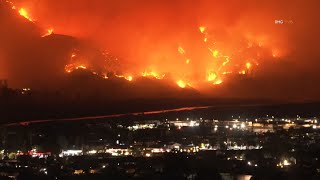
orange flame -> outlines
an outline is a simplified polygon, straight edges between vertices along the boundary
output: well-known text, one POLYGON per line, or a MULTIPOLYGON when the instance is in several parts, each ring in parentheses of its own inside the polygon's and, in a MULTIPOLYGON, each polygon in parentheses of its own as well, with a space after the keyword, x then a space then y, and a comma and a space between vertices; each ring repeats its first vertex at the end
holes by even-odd
POLYGON ((130 81, 134 80, 133 79, 133 77, 132 76, 128 76, 124 78, 127 80, 130 81))
MULTIPOLYGON (((209 35, 210 30, 205 26, 200 26, 199 30, 202 35, 200 42, 204 44, 205 55, 197 59, 192 55, 193 49, 184 49, 182 43, 178 48, 178 53, 183 56, 183 60, 179 61, 179 65, 184 64, 180 67, 186 67, 188 71, 180 72, 178 73, 172 72, 172 76, 179 87, 184 88, 191 85, 189 84, 196 85, 201 81, 211 82, 209 84, 219 84, 223 83, 228 74, 237 73, 241 75, 251 74, 250 73, 252 69, 259 65, 256 60, 260 58, 260 52, 256 52, 257 56, 249 55, 250 57, 237 56, 236 52, 242 52, 246 49, 249 49, 255 46, 263 47, 264 48, 269 45, 266 38, 262 37, 247 37, 244 47, 232 47, 228 49, 220 46, 219 41, 216 40, 214 36, 209 35), (203 59, 205 62, 200 64, 204 64, 205 69, 202 70, 200 75, 201 79, 197 78, 193 78, 193 74, 188 72, 193 70, 191 65, 185 65, 191 63, 191 57, 192 59, 192 65, 196 65, 197 62, 203 59), (247 59, 250 59, 250 62, 246 61, 247 59), (188 58, 185 54, 190 55, 188 58), (213 57, 215 61, 211 61, 213 57)), ((166 69, 162 71, 157 68, 157 72, 153 71, 139 73, 135 74, 131 72, 125 72, 126 75, 115 75, 132 82, 135 76, 150 77, 157 79, 164 79, 165 75, 164 73, 171 72, 172 69, 166 69)), ((69 73, 77 69, 88 69, 93 70, 91 65, 86 61, 79 60, 76 53, 71 54, 70 64, 65 66, 65 71, 69 73)), ((25 8, 16 7, 11 1, 7 1, 12 9, 19 9, 18 13, 25 18, 34 23, 33 19, 25 8)), ((269 55, 275 58, 284 53, 279 49, 273 49, 276 47, 272 47, 269 55)), ((42 36, 43 37, 53 34, 53 28, 49 28, 42 36)), ((107 80, 106 71, 100 74, 99 75, 107 80)), ((92 70, 93 74, 98 74, 92 70)), ((174 54, 177 55, 176 49, 174 54)), ((194 67, 200 67, 199 65, 194 67)))
POLYGON ((213 57, 217 58, 219 53, 217 50, 214 50, 213 53, 213 57))
POLYGON ((44 37, 49 36, 54 33, 52 32, 54 31, 53 28, 49 28, 51 29, 48 29, 46 33, 41 36, 44 37))
POLYGON ((87 69, 87 66, 83 65, 82 65, 69 64, 65 66, 65 71, 68 73, 70 73, 74 71, 74 70, 83 69, 87 69))
POLYGON ((33 20, 29 15, 27 11, 23 8, 20 8, 19 13, 20 15, 32 22, 33 22, 33 20))
POLYGON ((179 80, 176 82, 179 87, 182 88, 186 88, 187 84, 187 83, 181 80, 179 80))
POLYGON ((222 65, 223 66, 225 66, 230 62, 230 58, 227 56, 225 56, 226 59, 225 60, 222 65))
POLYGON ((164 75, 166 74, 160 75, 157 73, 153 71, 149 72, 145 71, 144 72, 140 74, 144 77, 150 77, 158 79, 162 79, 166 76, 164 75))
POLYGON ((246 64, 246 68, 249 70, 252 66, 250 62, 247 62, 246 64))
MULTIPOLYGON (((17 9, 19 9, 18 13, 23 17, 31 22, 35 23, 34 22, 34 19, 31 17, 29 13, 25 8, 22 7, 17 9)), ((42 36, 43 37, 51 35, 53 32, 53 28, 49 28, 42 36)), ((8 0, 6 0, 6 4, 7 3, 11 5, 11 9, 15 10, 18 8, 15 6, 14 3, 8 0)))
POLYGON ((217 82, 216 80, 214 84, 217 85, 222 84, 224 82, 221 80, 217 80, 217 82))
POLYGON ((87 69, 87 67, 83 65, 78 65, 80 66, 75 67, 75 69, 87 69))
MULTIPOLYGON (((204 75, 198 77, 202 77, 202 79, 194 78, 192 73, 187 72, 177 73, 173 72, 171 76, 176 83, 178 87, 183 88, 190 87, 194 87, 190 85, 196 85, 202 82, 209 82, 214 85, 218 85, 223 83, 229 74, 236 73, 241 75, 245 75, 249 74, 254 67, 252 63, 258 66, 257 60, 260 57, 257 55, 255 56, 252 54, 247 55, 243 58, 242 53, 239 57, 237 53, 241 53, 246 49, 255 46, 259 46, 257 41, 252 41, 257 43, 251 43, 251 41, 247 44, 243 47, 237 47, 237 52, 234 47, 233 49, 226 50, 221 47, 217 46, 213 38, 210 38, 210 43, 207 35, 209 35, 206 31, 206 27, 203 26, 199 28, 200 32, 204 35, 205 40, 205 44, 204 48, 209 53, 203 58, 208 58, 206 65, 207 70, 206 70, 204 75), (246 59, 250 59, 250 61, 240 62, 244 58, 246 59), (244 66, 239 66, 242 62, 244 66), (209 59, 214 58, 214 61, 209 59), (213 40, 211 43, 211 39, 213 40)), ((124 72, 128 75, 116 75, 117 77, 125 79, 129 81, 133 81, 135 75, 136 76, 148 77, 158 79, 164 79, 165 75, 164 72, 162 75, 161 70, 157 72, 152 70, 150 71, 144 71, 141 73, 135 74, 131 72, 124 72)), ((177 53, 183 56, 184 61, 178 61, 189 65, 191 61, 189 57, 186 56, 188 50, 184 49, 183 45, 177 46, 177 53)), ((73 53, 71 56, 71 61, 78 60, 77 54, 73 53)), ((100 76, 106 79, 109 78, 105 74, 108 72, 102 72, 104 73, 100 76)), ((69 72, 80 66, 74 66, 69 72)), ((190 53, 192 56, 192 52, 190 49, 190 53)), ((188 65, 189 69, 192 67, 188 65)), ((254 54, 260 54, 258 52, 254 54)), ((194 61, 195 63, 198 61, 194 61)))
POLYGON ((206 31, 206 27, 204 26, 200 26, 199 29, 201 33, 204 33, 206 31))
POLYGON ((213 72, 209 72, 207 76, 207 80, 210 82, 214 81, 215 79, 216 81, 217 75, 217 74, 213 72))
POLYGON ((123 78, 127 80, 128 81, 132 81, 133 80, 133 76, 128 75, 130 76, 118 75, 114 75, 119 78, 123 78))
POLYGON ((238 73, 241 75, 245 75, 247 73, 245 72, 247 71, 243 70, 238 73))

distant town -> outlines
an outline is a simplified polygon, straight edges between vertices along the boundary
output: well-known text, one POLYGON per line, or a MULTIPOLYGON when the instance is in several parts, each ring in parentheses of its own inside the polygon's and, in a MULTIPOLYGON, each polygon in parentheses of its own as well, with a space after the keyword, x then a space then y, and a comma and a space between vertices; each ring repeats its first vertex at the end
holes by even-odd
POLYGON ((15 179, 22 175, 47 179, 53 178, 64 179, 75 177, 91 179, 108 177, 113 178, 133 179, 164 178, 191 179, 249 179, 267 176, 288 178, 301 176, 306 173, 310 178, 319 177, 320 170, 319 155, 320 127, 318 117, 303 118, 299 116, 288 118, 277 118, 270 114, 263 117, 253 119, 239 116, 234 116, 227 120, 198 118, 150 119, 132 120, 128 116, 118 120, 110 120, 90 122, 66 122, 2 127, 1 132, 1 175, 15 179))
MULTIPOLYGON (((270 107, 261 107, 257 110, 250 111, 245 107, 241 109, 217 109, 206 107, 200 108, 182 108, 178 110, 154 111, 147 113, 136 113, 116 115, 73 118, 58 120, 20 121, 8 123, 3 122, 0 128, 0 177, 11 179, 163 179, 221 179, 225 180, 234 179, 244 180, 259 179, 318 179, 320 175, 320 145, 320 121, 318 116, 313 116, 308 113, 302 113, 298 109, 282 108, 270 110, 270 107), (264 114, 268 111, 273 113, 264 114)), ((6 80, 1 80, 0 97, 4 100, 31 98, 44 95, 29 88, 17 89, 10 89, 6 80)), ((303 111, 315 111, 307 106, 303 111)))

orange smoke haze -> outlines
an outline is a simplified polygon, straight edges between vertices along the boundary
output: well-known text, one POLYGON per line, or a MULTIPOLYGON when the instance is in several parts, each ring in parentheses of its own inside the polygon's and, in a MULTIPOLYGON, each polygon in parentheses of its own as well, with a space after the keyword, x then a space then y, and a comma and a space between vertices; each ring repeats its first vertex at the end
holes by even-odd
POLYGON ((313 6, 302 1, 279 1, 273 0, 265 2, 258 2, 250 0, 239 1, 231 0, 226 2, 209 0, 128 0, 124 1, 112 0, 70 0, 66 1, 42 0, 12 0, 14 5, 22 16, 38 24, 45 30, 41 37, 47 37, 54 33, 64 34, 88 40, 101 48, 106 61, 104 65, 93 63, 95 59, 78 55, 77 49, 70 50, 70 55, 66 59, 65 67, 60 67, 67 72, 71 72, 76 69, 88 69, 107 78, 108 71, 113 71, 116 76, 125 78, 129 81, 133 81, 140 76, 158 79, 170 79, 182 88, 191 87, 200 89, 204 86, 223 85, 235 76, 242 76, 261 77, 268 76, 269 68, 278 69, 283 69, 286 62, 297 61, 291 56, 298 57, 297 51, 303 38, 303 34, 310 24, 308 13, 313 6), (120 66, 114 67, 108 64, 110 54, 116 56, 112 60, 119 61, 120 66), (288 23, 281 25, 275 24, 276 19, 284 19, 288 23), (306 22, 305 28, 298 28, 297 23, 306 22))

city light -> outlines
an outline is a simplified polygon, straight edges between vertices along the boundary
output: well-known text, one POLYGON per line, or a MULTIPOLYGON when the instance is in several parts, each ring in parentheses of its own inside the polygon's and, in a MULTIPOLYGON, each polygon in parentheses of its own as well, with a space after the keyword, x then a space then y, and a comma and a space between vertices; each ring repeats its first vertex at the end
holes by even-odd
POLYGON ((277 164, 277 167, 283 168, 291 165, 291 162, 289 160, 285 159, 284 160, 277 164))
POLYGON ((245 128, 245 124, 243 122, 241 125, 241 128, 245 128))
POLYGON ((288 166, 292 164, 291 163, 290 164, 288 160, 284 160, 283 163, 284 166, 288 166))
POLYGON ((146 153, 145 156, 147 157, 151 157, 151 154, 150 153, 146 153))
POLYGON ((62 152, 59 156, 63 157, 64 156, 77 156, 82 155, 83 151, 81 150, 64 150, 66 151, 62 151, 62 152))
POLYGON ((88 151, 88 154, 96 154, 97 152, 97 150, 92 150, 88 151))

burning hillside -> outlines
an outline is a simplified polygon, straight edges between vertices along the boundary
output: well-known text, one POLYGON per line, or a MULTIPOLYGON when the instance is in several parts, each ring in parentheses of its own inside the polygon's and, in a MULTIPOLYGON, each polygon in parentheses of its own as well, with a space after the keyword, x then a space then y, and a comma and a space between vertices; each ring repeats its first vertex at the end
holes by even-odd
MULTIPOLYGON (((119 3, 112 1, 74 1, 73 0, 63 3, 58 6, 52 1, 14 1, 2 0, 1 4, 9 8, 12 12, 21 16, 27 21, 37 27, 35 31, 38 37, 32 36, 38 45, 34 49, 41 49, 42 44, 50 42, 56 45, 47 48, 58 47, 55 33, 66 34, 84 39, 87 46, 68 42, 67 48, 54 55, 54 59, 61 59, 52 61, 55 73, 67 75, 77 70, 85 70, 105 80, 115 77, 125 80, 129 83, 135 83, 138 79, 145 78, 182 88, 193 88, 198 90, 223 88, 229 83, 242 84, 241 77, 250 77, 255 80, 267 76, 269 69, 282 69, 288 58, 292 56, 294 47, 288 37, 292 35, 289 28, 293 27, 295 22, 289 14, 294 11, 281 12, 273 2, 268 5, 274 12, 262 9, 266 4, 262 3, 254 5, 246 1, 248 6, 246 11, 236 10, 231 6, 242 7, 242 3, 231 1, 229 5, 203 0, 198 2, 177 0, 173 2, 165 1, 144 1, 138 2, 129 0, 125 3, 119 3), (275 24, 276 17, 284 17, 288 19, 283 26, 275 24), (58 12, 62 14, 50 15, 51 12, 58 12), (71 11, 70 15, 64 14, 71 11)), ((42 50, 41 58, 51 58, 54 50, 42 50), (50 56, 43 55, 47 52, 51 52, 50 56)), ((275 81, 272 77, 269 82, 280 83, 275 81)), ((60 41, 64 47, 66 42, 60 41)), ((260 82, 253 86, 260 86, 260 82)), ((277 70, 278 75, 283 74, 277 70)))
MULTIPOLYGON (((198 87, 202 85, 206 82, 217 86, 227 79, 229 74, 238 74, 243 75, 250 74, 258 66, 262 58, 278 58, 281 54, 279 48, 269 43, 269 37, 259 37, 259 35, 254 36, 249 34, 232 39, 234 34, 227 34, 225 38, 221 38, 211 29, 205 26, 199 27, 193 27, 199 29, 198 35, 193 35, 197 38, 186 39, 187 42, 193 41, 196 47, 185 47, 184 43, 174 42, 168 46, 174 46, 174 44, 178 44, 176 52, 161 52, 161 50, 154 52, 156 54, 162 54, 165 58, 158 63, 152 62, 143 64, 138 68, 132 68, 120 70, 122 72, 113 72, 119 77, 131 81, 140 76, 162 79, 166 76, 170 76, 177 84, 178 86, 183 88, 187 86, 198 87)), ((69 73, 76 69, 89 69, 95 74, 100 71, 102 77, 108 78, 107 74, 115 70, 110 68, 108 63, 116 63, 111 61, 117 61, 117 58, 109 58, 108 53, 102 52, 105 57, 106 62, 104 72, 100 70, 102 67, 94 67, 92 63, 93 59, 86 57, 80 57, 75 49, 71 54, 68 64, 64 67, 66 72, 69 73)), ((11 5, 13 10, 17 10, 21 16, 34 23, 35 23, 25 8, 17 8, 12 2, 6 1, 11 5)), ((53 33, 53 28, 49 28, 46 33, 41 36, 45 37, 53 33)))

